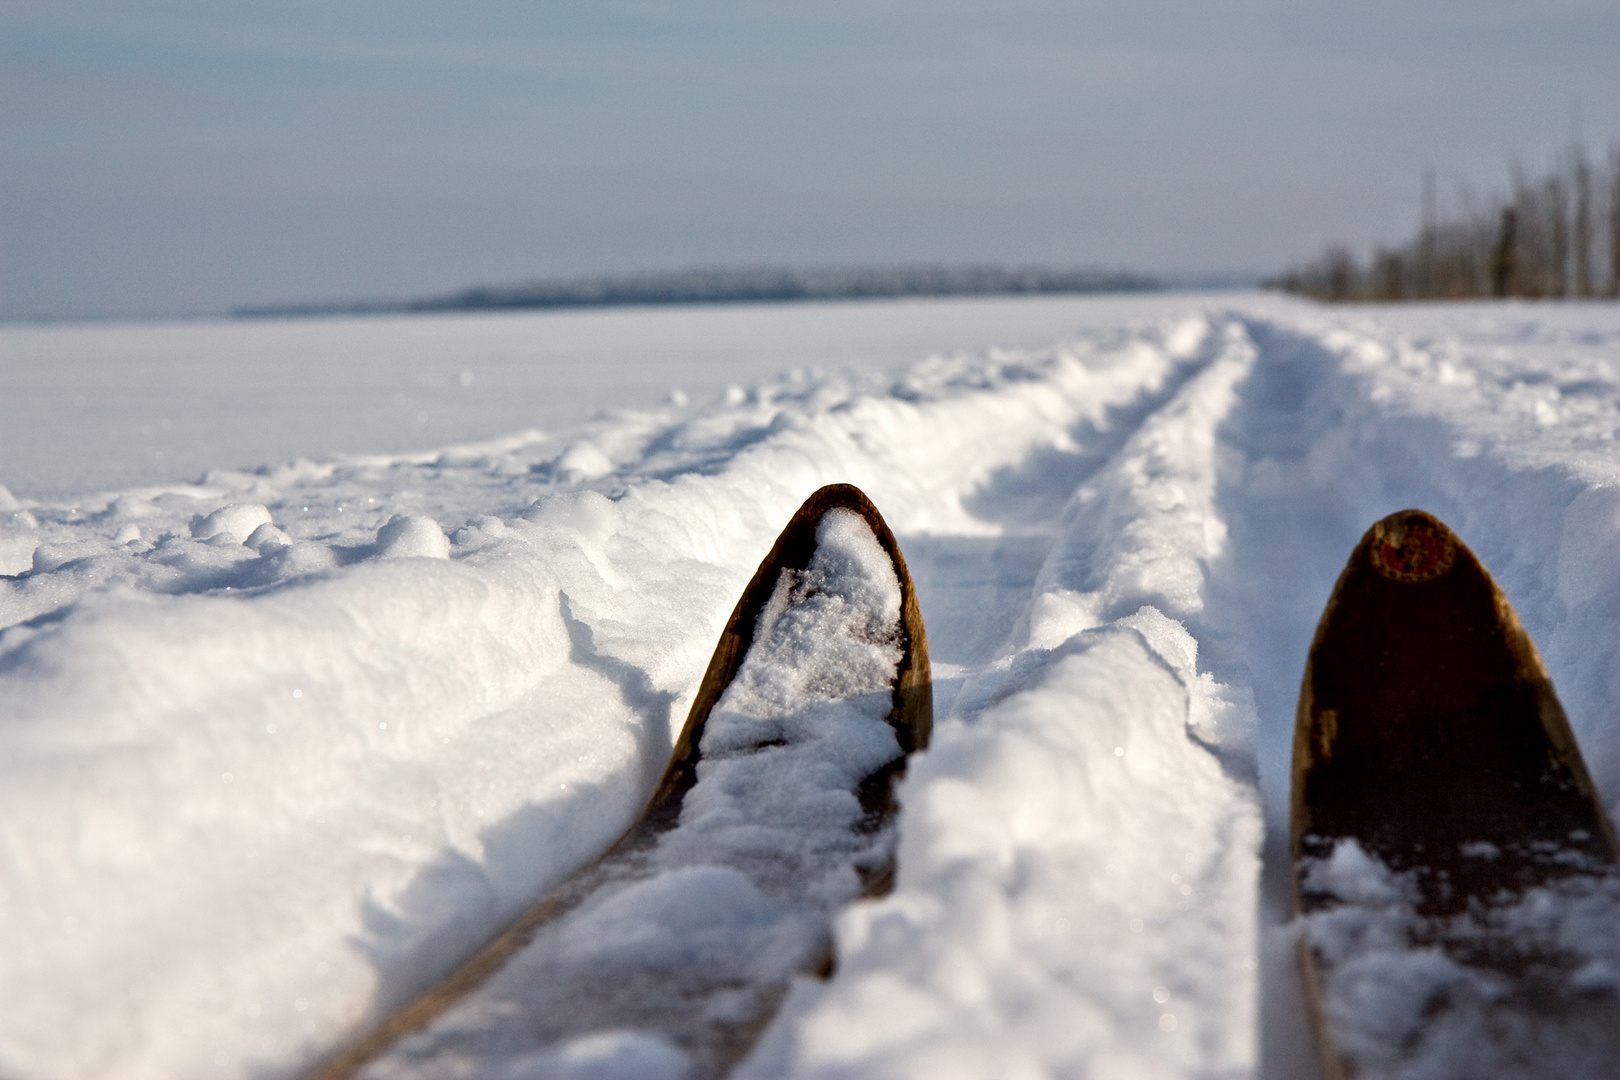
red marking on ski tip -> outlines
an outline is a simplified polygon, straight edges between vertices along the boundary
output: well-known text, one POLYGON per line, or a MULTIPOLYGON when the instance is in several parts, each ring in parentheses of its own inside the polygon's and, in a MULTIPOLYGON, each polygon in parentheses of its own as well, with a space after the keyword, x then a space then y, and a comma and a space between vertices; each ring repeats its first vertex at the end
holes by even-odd
POLYGON ((1420 583, 1435 579, 1450 569, 1456 558, 1456 541, 1445 527, 1424 514, 1412 510, 1389 516, 1378 524, 1369 554, 1374 569, 1388 579, 1406 583, 1420 583))

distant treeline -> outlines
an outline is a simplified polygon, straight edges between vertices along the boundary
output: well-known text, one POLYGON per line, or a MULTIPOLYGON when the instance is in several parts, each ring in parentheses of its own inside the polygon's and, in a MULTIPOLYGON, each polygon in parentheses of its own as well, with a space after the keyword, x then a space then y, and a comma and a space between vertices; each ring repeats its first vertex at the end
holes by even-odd
POLYGON ((398 312, 433 312, 559 308, 628 305, 704 304, 950 296, 1063 294, 1155 289, 1162 285, 1157 280, 1128 272, 1090 269, 1008 268, 993 266, 947 267, 918 266, 881 269, 803 269, 781 268, 699 269, 549 280, 509 286, 479 286, 444 296, 402 301, 371 301, 243 307, 233 313, 239 317, 398 312))
POLYGON ((1620 296, 1620 144, 1613 145, 1606 166, 1592 164, 1579 144, 1565 151, 1547 174, 1536 180, 1515 166, 1510 191, 1482 201, 1463 190, 1456 214, 1442 219, 1435 211, 1432 172, 1424 176, 1423 222, 1418 235, 1403 246, 1379 250, 1363 265, 1342 245, 1331 246, 1316 260, 1265 283, 1272 287, 1328 301, 1382 301, 1484 297, 1575 298, 1620 296))

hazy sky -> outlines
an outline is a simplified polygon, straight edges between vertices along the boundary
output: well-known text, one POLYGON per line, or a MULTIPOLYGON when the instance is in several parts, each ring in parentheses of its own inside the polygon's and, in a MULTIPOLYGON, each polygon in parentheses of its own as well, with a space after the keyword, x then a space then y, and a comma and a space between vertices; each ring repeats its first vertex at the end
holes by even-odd
POLYGON ((1416 225, 1421 169, 1437 169, 1443 204, 1463 179, 1485 190, 1504 185, 1512 156, 1539 170, 1578 125, 1595 151, 1620 134, 1620 4, 1613 0, 1440 3, 1429 0, 1137 0, 1133 2, 761 0, 497 0, 451 4, 412 0, 190 0, 0 0, 0 316, 210 312, 249 302, 415 295, 558 274, 726 264, 888 264, 923 261, 1112 265, 1154 272, 1274 270, 1338 237, 1360 246, 1403 239, 1416 225))

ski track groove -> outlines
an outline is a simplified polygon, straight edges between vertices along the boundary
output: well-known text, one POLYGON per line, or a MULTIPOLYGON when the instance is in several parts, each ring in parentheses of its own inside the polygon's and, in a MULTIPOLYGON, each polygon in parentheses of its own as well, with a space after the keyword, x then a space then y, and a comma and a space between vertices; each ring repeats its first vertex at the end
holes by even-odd
MULTIPOLYGON (((1412 505, 1445 519, 1495 574, 1543 653, 1611 814, 1620 807, 1620 655, 1591 647, 1620 622, 1620 465, 1600 434, 1620 396, 1611 373, 1563 359, 1497 362, 1486 341, 1251 305, 1095 333, 1048 352, 933 358, 891 382, 789 378, 708 409, 613 413, 565 440, 534 436, 418 455, 208 475, 203 484, 112 494, 79 506, 23 505, 26 542, 56 546, 35 570, 0 584, 0 704, 16 719, 0 735, 35 771, 7 771, 44 799, 70 756, 117 744, 147 756, 141 772, 84 757, 90 790, 129 792, 60 825, 63 846, 116 866, 100 849, 164 819, 159 796, 219 771, 242 726, 215 719, 202 749, 165 744, 183 716, 230 716, 295 728, 284 686, 299 684, 346 732, 285 759, 328 783, 355 784, 354 804, 379 823, 346 868, 330 853, 316 870, 345 880, 335 893, 296 873, 288 890, 339 927, 342 907, 363 901, 337 989, 317 1019, 258 1024, 202 1004, 209 996, 311 996, 290 961, 265 961, 237 979, 134 945, 129 964, 169 970, 139 1002, 117 983, 61 994, 0 1020, 0 1071, 11 1076, 205 1076, 216 1063, 186 1042, 229 1044, 240 1076, 294 1076, 335 1040, 429 984, 502 922, 595 853, 633 814, 737 590, 779 524, 815 486, 842 479, 865 488, 895 528, 915 576, 935 655, 938 732, 902 787, 900 870, 895 893, 839 920, 839 969, 830 983, 800 982, 743 1075, 880 1076, 1063 1074, 1112 1069, 1200 1077, 1315 1074, 1293 965, 1282 848, 1294 699, 1312 631, 1345 557, 1370 521, 1412 505), (190 515, 229 501, 269 504, 295 543, 268 556, 187 537, 190 515), (396 513, 427 514, 453 528, 451 563, 383 559, 376 529, 396 513), (539 725, 550 753, 587 763, 551 777, 573 791, 547 802, 502 785, 489 748, 544 771, 544 756, 516 748, 539 725), (452 744, 459 773, 398 751, 378 762, 377 724, 394 721, 422 746, 452 744), (128 520, 174 538, 144 552, 111 542, 128 520), (218 676, 197 678, 187 654, 216 642, 218 676), (428 856, 379 837, 409 829, 430 836, 428 856), (259 640, 257 663, 229 675, 240 640, 259 640), (1548 409, 1588 426, 1557 443, 1548 409), (190 1014, 198 1030, 154 1035, 163 1017, 190 1014), (430 813, 391 807, 403 785, 430 813), (416 641, 416 627, 449 617, 441 636, 416 641), (560 726, 568 702, 590 723, 560 726)), ((326 808, 286 809, 288 791, 262 781, 286 843, 263 843, 204 886, 218 896, 313 849, 326 808)), ((0 870, 32 867, 71 901, 98 880, 72 865, 50 866, 31 826, 0 825, 0 870)), ((332 956, 317 927, 289 946, 204 916, 195 929, 217 954, 332 956)), ((203 833, 171 826, 155 872, 184 875, 188 844, 250 827, 216 807, 203 833)), ((124 919, 68 906, 108 939, 164 924, 147 893, 124 919)), ((14 951, 11 981, 65 962, 41 923, 23 921, 43 943, 14 951)), ((262 902, 267 925, 293 926, 272 900, 262 902)), ((1612 350, 1617 333, 1570 346, 1612 350)), ((1524 330, 1526 348, 1560 349, 1524 330)))

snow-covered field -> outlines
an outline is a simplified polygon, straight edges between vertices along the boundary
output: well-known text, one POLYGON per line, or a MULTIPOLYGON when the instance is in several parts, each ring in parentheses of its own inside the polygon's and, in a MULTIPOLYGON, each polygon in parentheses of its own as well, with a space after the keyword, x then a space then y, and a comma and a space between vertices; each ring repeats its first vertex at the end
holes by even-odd
POLYGON ((1055 297, 876 303, 646 308, 292 320, 107 323, 0 326, 0 482, 20 496, 72 500, 94 491, 196 478, 209 469, 345 454, 399 453, 534 429, 554 431, 579 425, 603 408, 658 403, 671 395, 701 400, 796 369, 896 370, 934 352, 1048 345, 1097 314, 1086 298, 1055 297))
MULTIPOLYGON (((1309 1076, 1316 1069, 1293 971, 1280 848, 1295 694, 1311 632, 1343 559, 1372 520, 1408 505, 1438 513, 1493 570, 1543 653, 1611 814, 1620 807, 1620 314, 1616 304, 1326 309, 1239 293, 1028 302, 832 306, 709 310, 681 336, 649 312, 594 313, 555 389, 538 360, 559 316, 0 330, 0 362, 27 438, 1 433, 0 648, 0 1077, 291 1077, 436 978, 619 834, 655 782, 726 615, 779 528, 815 487, 843 480, 863 487, 897 533, 919 590, 935 667, 936 736, 904 781, 896 890, 841 914, 833 979, 800 982, 742 1072, 754 1076, 1309 1076), (172 402, 189 440, 162 460, 135 436, 172 350, 198 366, 172 402), (393 386, 413 366, 440 373, 426 407, 393 386), (434 405, 464 391, 485 395, 436 427, 434 405), (476 441, 411 452, 413 432, 476 441), (625 403, 582 423, 568 417, 605 400, 625 403), (230 415, 266 434, 234 442, 230 415), (102 379, 128 394, 86 397, 102 379), (614 368, 616 332, 633 374, 614 368)), ((616 1060, 601 1040, 542 1063, 607 1075, 616 1060)))

